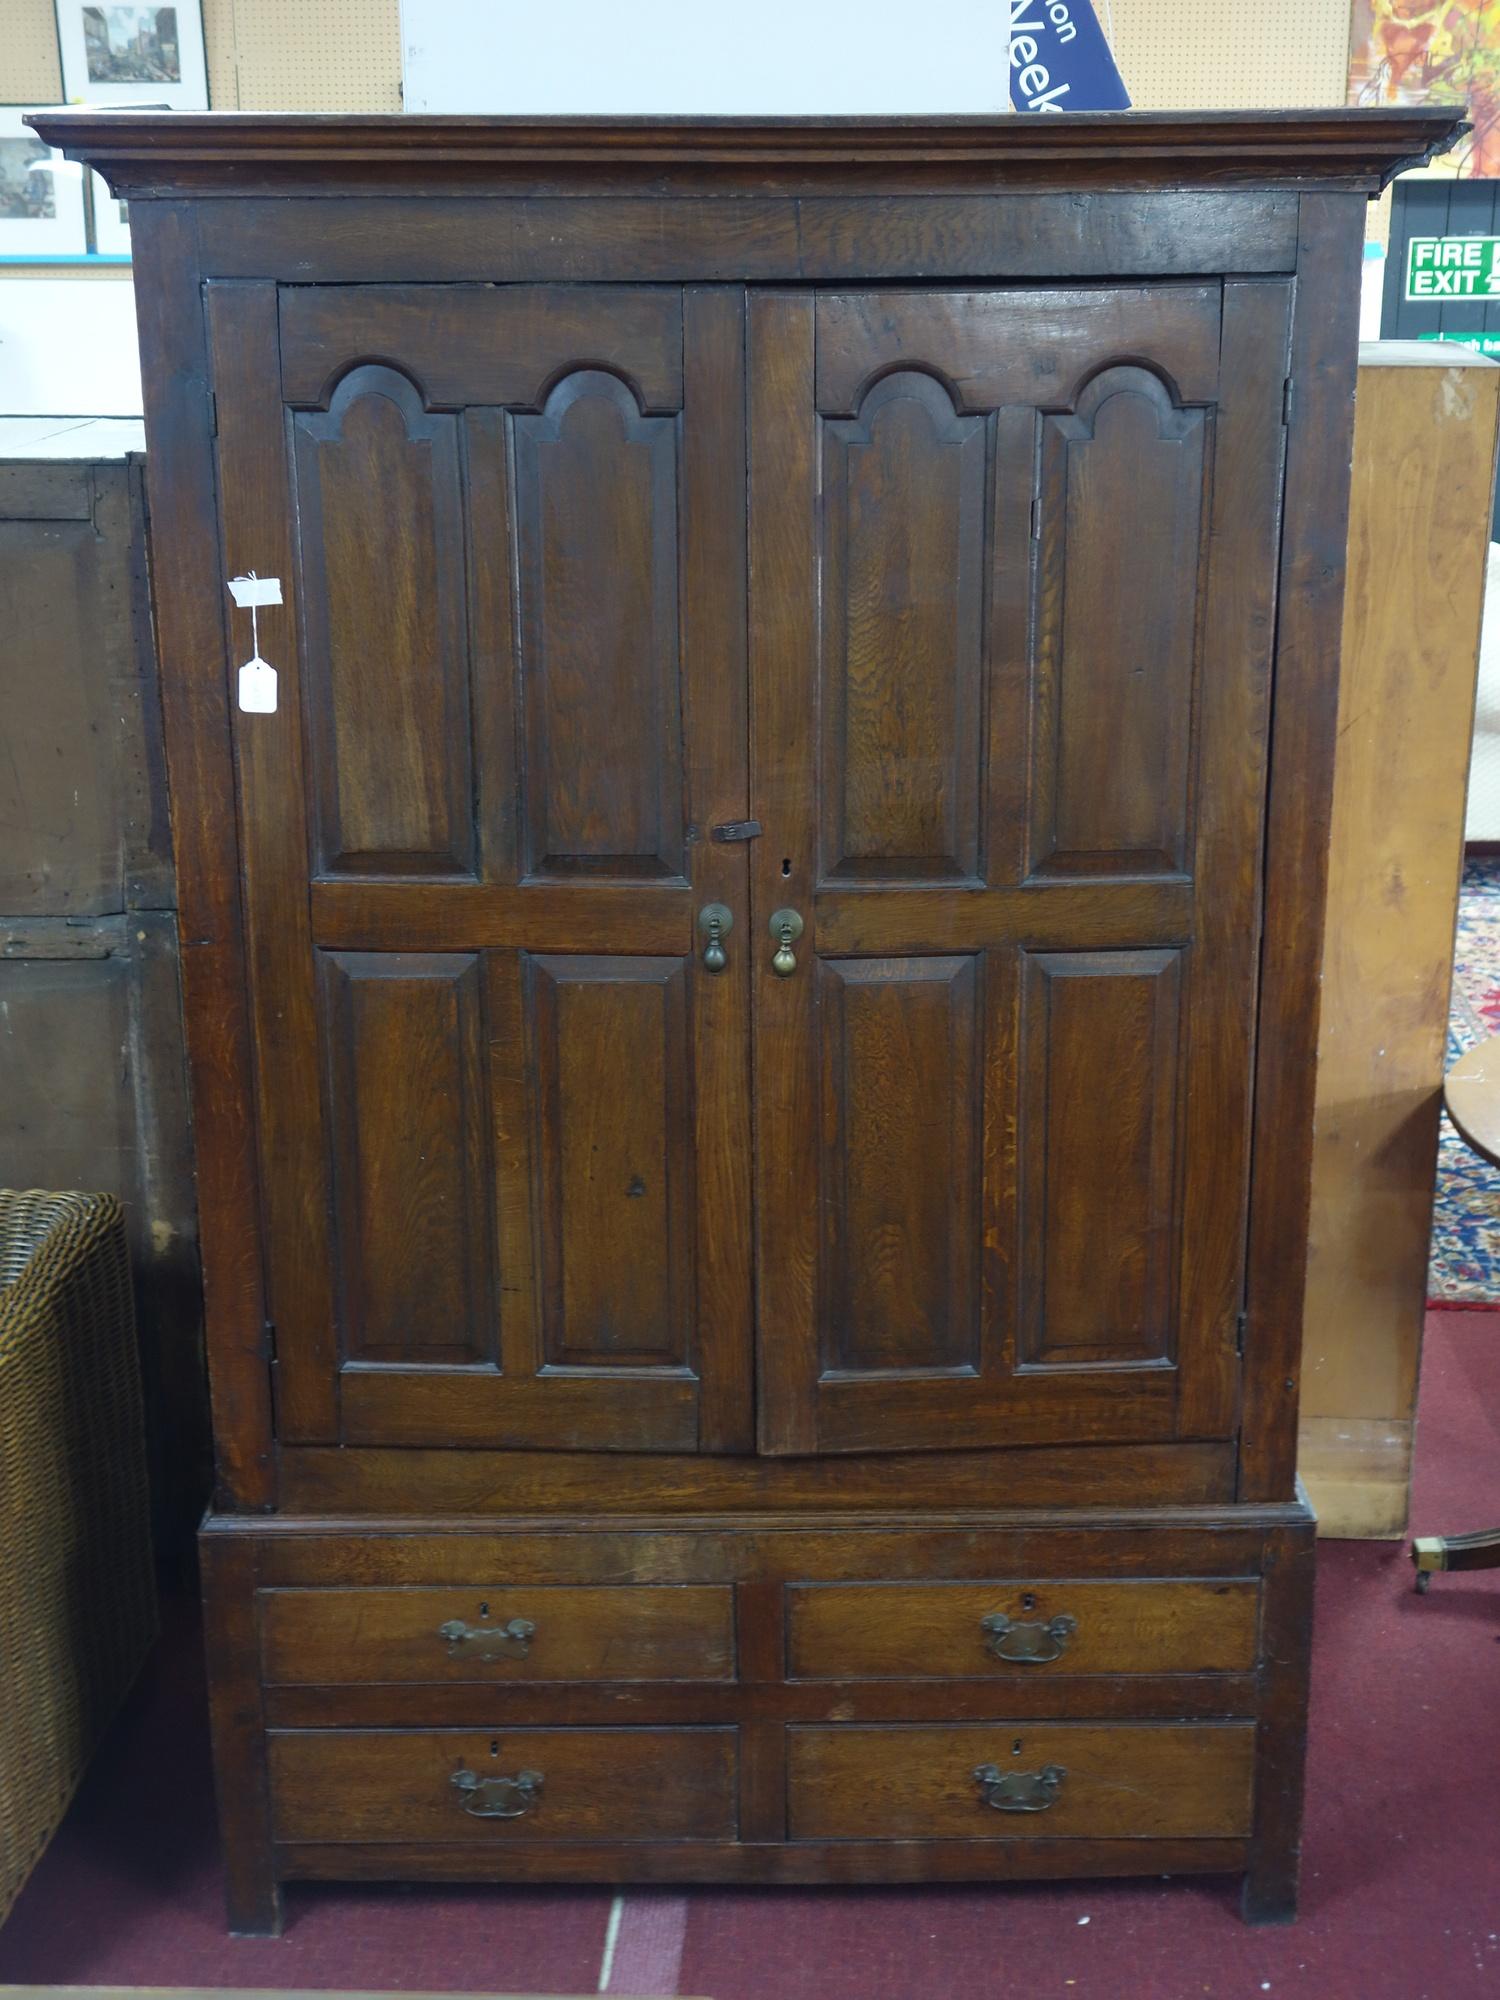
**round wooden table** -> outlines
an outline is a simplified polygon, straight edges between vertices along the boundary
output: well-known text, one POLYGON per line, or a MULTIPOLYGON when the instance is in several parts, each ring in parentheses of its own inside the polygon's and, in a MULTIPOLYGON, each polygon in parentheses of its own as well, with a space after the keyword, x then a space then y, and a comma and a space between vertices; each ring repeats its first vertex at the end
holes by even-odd
MULTIPOLYGON (((1500 1166, 1500 1035, 1495 1035, 1469 1050, 1450 1070, 1444 1083, 1444 1098, 1449 1117, 1465 1142, 1484 1159, 1500 1166)), ((1434 1572, 1500 1568, 1500 1528, 1466 1534, 1415 1538, 1411 1548, 1418 1592, 1425 1592, 1434 1572)))

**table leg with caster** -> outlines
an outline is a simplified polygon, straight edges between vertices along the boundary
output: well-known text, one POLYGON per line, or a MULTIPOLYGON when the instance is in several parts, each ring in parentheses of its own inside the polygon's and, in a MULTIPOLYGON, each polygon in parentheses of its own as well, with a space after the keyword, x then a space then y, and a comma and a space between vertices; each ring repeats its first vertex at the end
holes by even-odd
POLYGON ((1411 1546, 1411 1557, 1416 1569, 1415 1586, 1419 1595, 1427 1592, 1433 1574, 1438 1572, 1500 1568, 1500 1528, 1468 1534, 1415 1538, 1411 1546))

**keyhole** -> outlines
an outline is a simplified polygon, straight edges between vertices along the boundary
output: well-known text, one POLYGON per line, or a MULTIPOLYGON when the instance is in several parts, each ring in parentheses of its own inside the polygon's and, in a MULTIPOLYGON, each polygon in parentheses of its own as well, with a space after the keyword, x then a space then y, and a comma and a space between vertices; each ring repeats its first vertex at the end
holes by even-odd
POLYGON ((1013 1743, 1011 1755, 1018 1756, 1022 1753, 1022 1739, 1016 1739, 1013 1743))
POLYGON ((781 866, 781 871, 784 878, 790 877, 791 872, 791 862, 790 858, 783 858, 781 866))
POLYGON ((488 1602, 481 1602, 479 1609, 479 1614, 481 1618, 488 1618, 490 1614, 490 1608, 488 1602))
POLYGON ((498 1758, 499 1750, 498 1739, 492 1739, 489 1746, 489 1753, 492 1758, 498 1758))
POLYGON ((1029 1612, 1035 1609, 1036 1601, 1034 1594, 1028 1592, 1024 1594, 1021 1599, 1021 1608, 1025 1611, 1029 1612))

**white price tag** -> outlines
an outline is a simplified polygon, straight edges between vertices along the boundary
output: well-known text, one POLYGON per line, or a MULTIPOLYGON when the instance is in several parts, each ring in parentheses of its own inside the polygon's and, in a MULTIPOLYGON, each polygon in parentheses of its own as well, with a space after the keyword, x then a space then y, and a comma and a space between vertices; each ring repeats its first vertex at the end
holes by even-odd
POLYGON ((238 705, 242 711, 267 714, 275 712, 277 705, 277 675, 275 669, 257 655, 239 669, 238 682, 238 705))
POLYGON ((252 658, 238 670, 238 707, 245 712, 267 714, 275 712, 277 705, 277 673, 260 655, 258 641, 258 609, 283 603, 279 577, 263 578, 251 573, 226 580, 236 607, 251 610, 252 658))
POLYGON ((279 577, 258 577, 252 574, 228 579, 228 585, 237 608, 252 608, 281 605, 283 601, 279 577))

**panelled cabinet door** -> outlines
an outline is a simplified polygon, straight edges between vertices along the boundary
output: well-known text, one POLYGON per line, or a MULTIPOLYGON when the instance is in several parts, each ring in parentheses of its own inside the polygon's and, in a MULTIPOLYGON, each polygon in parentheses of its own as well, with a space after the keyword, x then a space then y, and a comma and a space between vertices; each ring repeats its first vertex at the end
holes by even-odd
POLYGON ((752 807, 766 828, 754 865, 760 1440, 770 1452, 854 1451, 1228 1435, 1235 1417, 1267 724, 1290 309, 1289 286, 1270 282, 1065 290, 756 295, 750 317, 752 807), (777 969, 776 914, 786 909, 804 923, 777 969))
MULTIPOLYGON (((209 289, 226 572, 280 576, 285 605, 259 613, 260 650, 279 675, 276 711, 235 715, 268 1282, 276 1333, 279 1433, 287 1440, 652 1450, 746 1449, 751 1442, 747 937, 730 932, 725 971, 706 974, 697 912, 710 901, 746 909, 746 850, 709 841, 711 824, 745 817, 743 314, 739 294, 661 288, 303 287, 215 283, 209 289)), ((237 666, 250 652, 249 614, 229 612, 237 666)))

